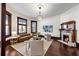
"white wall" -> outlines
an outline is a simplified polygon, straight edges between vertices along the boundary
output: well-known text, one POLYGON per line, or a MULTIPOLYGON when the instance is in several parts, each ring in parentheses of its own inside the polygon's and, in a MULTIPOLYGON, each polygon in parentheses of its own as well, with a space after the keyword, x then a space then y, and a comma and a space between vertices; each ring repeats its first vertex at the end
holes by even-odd
POLYGON ((59 23, 67 22, 65 21, 75 20, 76 22, 77 35, 77 42, 79 42, 79 5, 78 5, 74 7, 65 12, 66 13, 61 14, 61 22, 59 23))
POLYGON ((76 6, 63 13, 57 16, 46 18, 38 22, 38 32, 42 32, 40 33, 44 35, 45 33, 43 30, 43 25, 53 25, 53 32, 49 34, 53 34, 51 35, 54 36, 59 37, 60 35, 59 28, 60 30, 60 24, 64 22, 70 21, 71 20, 75 20, 76 21, 76 25, 77 35, 77 40, 76 40, 79 44, 79 5, 76 6))
MULTIPOLYGON (((57 15, 57 16, 52 16, 52 17, 49 17, 42 20, 41 21, 38 21, 38 32, 41 32, 41 34, 45 34, 45 32, 43 32, 43 25, 53 25, 53 32, 49 34, 52 34, 52 36, 60 37, 59 33, 60 34, 59 28, 60 29, 60 23, 63 23, 63 22, 70 21, 70 20, 75 20, 76 21, 76 26, 77 28, 76 29, 77 29, 77 42, 79 42, 78 36, 79 37, 79 5, 76 6, 68 10, 69 10, 60 15, 57 15)), ((27 29, 28 33, 31 32, 31 28, 30 28, 30 20, 33 20, 23 15, 22 15, 11 9, 10 7, 7 6, 7 9, 12 14, 12 31, 16 31, 17 32, 17 16, 25 18, 25 19, 28 19, 28 22, 27 22, 28 24, 27 25, 29 26, 27 27, 28 29, 27 29)), ((0 20, 1 20, 1 12, 0 12, 0 20)), ((0 7, 2 7, 0 6, 0 7)), ((1 8, 0 9, 1 10, 1 8)), ((0 22, 1 22, 1 21, 0 22)))
POLYGON ((48 33, 55 37, 60 37, 60 35, 58 34, 60 34, 59 30, 60 26, 60 17, 59 16, 55 16, 53 17, 49 17, 42 20, 38 21, 38 32, 41 32, 42 35, 46 34, 46 32, 44 32, 43 27, 43 25, 53 25, 53 32, 52 33, 48 33))
POLYGON ((1 2, 0 4, 0 42, 1 40, 1 2))
POLYGON ((7 5, 6 9, 8 9, 6 10, 12 14, 12 31, 15 31, 17 35, 17 16, 27 19, 27 33, 30 33, 31 31, 31 20, 36 20, 34 19, 28 18, 28 17, 17 12, 12 9, 10 9, 12 8, 7 5))

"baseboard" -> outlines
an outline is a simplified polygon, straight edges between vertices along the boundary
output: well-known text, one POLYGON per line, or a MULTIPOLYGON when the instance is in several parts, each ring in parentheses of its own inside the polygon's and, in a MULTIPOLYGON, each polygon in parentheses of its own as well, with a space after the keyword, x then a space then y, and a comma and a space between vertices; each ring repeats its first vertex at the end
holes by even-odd
POLYGON ((51 36, 51 39, 55 39, 59 40, 60 38, 61 37, 57 37, 51 36))

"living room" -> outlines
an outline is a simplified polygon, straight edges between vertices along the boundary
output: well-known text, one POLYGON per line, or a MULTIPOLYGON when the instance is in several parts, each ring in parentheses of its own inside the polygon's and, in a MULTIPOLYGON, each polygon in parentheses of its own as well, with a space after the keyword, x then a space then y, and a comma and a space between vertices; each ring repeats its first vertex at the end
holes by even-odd
POLYGON ((0 3, 0 33, 1 50, 1 55, 14 56, 19 56, 17 55, 24 56, 28 56, 28 54, 24 51, 28 50, 29 47, 27 46, 28 48, 25 47, 25 44, 30 45, 30 47, 34 48, 34 52, 32 51, 31 50, 30 56, 33 55, 38 56, 36 55, 45 56, 55 56, 60 55, 58 56, 62 55, 60 56, 67 55, 77 55, 75 56, 79 55, 79 38, 78 40, 79 32, 79 26, 78 28, 79 22, 79 15, 78 17, 79 13, 79 4, 77 3, 44 3, 40 4, 34 3, 4 3, 0 3), (70 52, 68 53, 65 51, 62 52, 62 53, 58 51, 61 46, 61 50, 62 49, 61 45, 63 45, 63 49, 67 48, 71 50, 66 50, 70 52), (44 49, 44 53, 42 48, 40 49, 41 48, 39 47, 43 47, 44 49), (33 39, 34 43, 30 41, 31 39, 32 41, 33 39), (45 41, 42 44, 42 42, 44 39, 45 41), (36 50, 41 50, 36 52, 35 50, 36 50), (38 41, 39 42, 35 42, 34 40, 38 41), (31 44, 28 43, 31 42, 31 44), (35 44, 35 48, 34 45, 33 44, 35 44), (52 50, 55 49, 57 50, 52 50), (41 51, 42 51, 43 52, 39 52, 41 51), (37 48, 40 48, 39 49, 38 49, 37 48), (43 46, 44 44, 44 47, 43 46), (74 51, 71 51, 72 50, 74 51))

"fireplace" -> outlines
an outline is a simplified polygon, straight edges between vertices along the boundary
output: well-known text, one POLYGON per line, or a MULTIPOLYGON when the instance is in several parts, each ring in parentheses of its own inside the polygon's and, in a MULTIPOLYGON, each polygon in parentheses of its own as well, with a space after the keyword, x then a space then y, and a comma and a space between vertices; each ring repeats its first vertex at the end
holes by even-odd
POLYGON ((67 42, 68 44, 69 39, 69 35, 63 35, 63 41, 67 42))
POLYGON ((68 33, 62 32, 62 41, 66 42, 69 43, 67 42, 72 42, 72 38, 71 33, 68 33))
POLYGON ((74 21, 67 21, 69 22, 65 22, 61 24, 60 33, 61 42, 69 46, 77 47, 76 46, 76 22, 74 21))

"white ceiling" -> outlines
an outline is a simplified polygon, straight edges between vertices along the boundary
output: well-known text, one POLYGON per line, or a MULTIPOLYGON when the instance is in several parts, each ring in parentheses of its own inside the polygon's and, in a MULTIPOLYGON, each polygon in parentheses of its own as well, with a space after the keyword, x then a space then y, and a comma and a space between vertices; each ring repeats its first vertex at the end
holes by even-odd
MULTIPOLYGON (((57 15, 62 13, 77 5, 79 4, 76 3, 45 3, 40 5, 44 5, 43 6, 42 10, 42 14, 44 17, 48 17, 57 15)), ((24 15, 31 17, 37 17, 38 13, 38 9, 37 5, 38 5, 40 4, 34 3, 7 3, 8 6, 17 12, 18 12, 24 15)))

